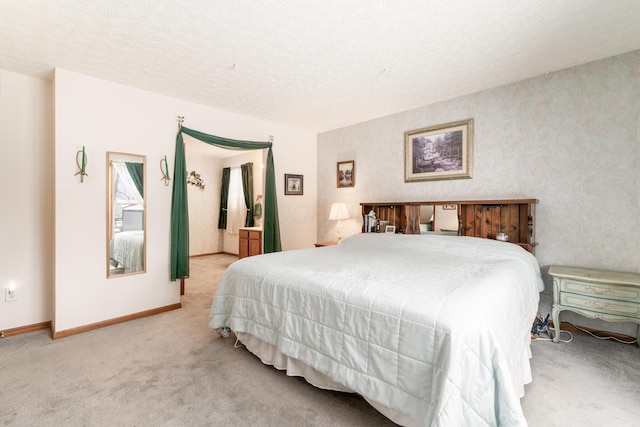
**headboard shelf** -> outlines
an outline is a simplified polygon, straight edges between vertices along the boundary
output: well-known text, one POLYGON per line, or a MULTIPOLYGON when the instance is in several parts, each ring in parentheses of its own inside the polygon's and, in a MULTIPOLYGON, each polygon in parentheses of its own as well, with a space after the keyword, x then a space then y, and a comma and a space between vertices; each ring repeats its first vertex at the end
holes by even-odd
MULTIPOLYGON (((499 232, 506 234, 510 243, 517 244, 533 254, 536 245, 534 238, 535 211, 534 207, 538 199, 501 199, 494 200, 413 201, 405 202, 377 202, 361 203, 363 222, 362 232, 365 232, 364 218, 373 210, 376 215, 376 219, 385 222, 396 227, 396 232, 407 234, 418 234, 438 230, 437 225, 442 212, 454 210, 457 215, 457 235, 495 239, 499 232)), ((453 231, 456 232, 454 223, 453 231)))

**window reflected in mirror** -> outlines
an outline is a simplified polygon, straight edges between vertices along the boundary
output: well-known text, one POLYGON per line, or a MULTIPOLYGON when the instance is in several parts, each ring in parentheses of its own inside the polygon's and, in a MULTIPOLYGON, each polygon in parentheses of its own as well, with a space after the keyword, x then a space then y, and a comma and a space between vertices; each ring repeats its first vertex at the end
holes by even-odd
POLYGON ((107 152, 107 278, 119 277, 131 274, 145 273, 146 269, 145 261, 146 253, 146 205, 145 200, 146 168, 146 156, 125 153, 107 152))

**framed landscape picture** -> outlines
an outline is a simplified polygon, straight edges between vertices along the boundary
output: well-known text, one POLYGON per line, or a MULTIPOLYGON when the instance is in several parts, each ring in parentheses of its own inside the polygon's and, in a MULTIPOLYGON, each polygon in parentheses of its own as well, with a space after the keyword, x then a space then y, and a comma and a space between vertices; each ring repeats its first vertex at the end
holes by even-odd
POLYGON ((285 195, 303 195, 303 175, 285 174, 285 195))
POLYGON ((435 180, 471 178, 473 169, 473 118, 461 121, 443 124, 405 132, 405 182, 435 180))
POLYGON ((355 160, 337 162, 337 188, 354 187, 355 183, 355 160))

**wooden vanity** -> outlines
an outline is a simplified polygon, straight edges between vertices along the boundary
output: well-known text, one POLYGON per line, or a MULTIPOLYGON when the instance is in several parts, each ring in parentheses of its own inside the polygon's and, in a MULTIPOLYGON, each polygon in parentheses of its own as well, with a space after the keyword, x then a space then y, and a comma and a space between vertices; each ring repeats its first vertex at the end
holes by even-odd
POLYGON ((257 227, 244 227, 239 229, 239 259, 250 256, 262 254, 262 229, 257 227))

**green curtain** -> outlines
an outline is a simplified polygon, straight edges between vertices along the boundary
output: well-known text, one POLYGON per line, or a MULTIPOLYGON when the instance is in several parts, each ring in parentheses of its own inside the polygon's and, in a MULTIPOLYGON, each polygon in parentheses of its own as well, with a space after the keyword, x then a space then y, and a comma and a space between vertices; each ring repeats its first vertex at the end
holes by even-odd
POLYGON ((172 282, 179 278, 185 278, 189 277, 189 263, 188 259, 189 253, 188 203, 187 194, 187 175, 184 148, 181 133, 178 133, 179 138, 176 142, 176 146, 174 162, 174 179, 172 191, 171 220, 171 227, 170 276, 172 282))
POLYGON ((174 281, 179 278, 185 278, 189 276, 189 239, 188 208, 185 155, 184 150, 183 133, 206 143, 222 148, 236 150, 268 149, 267 158, 265 184, 263 237, 264 252, 269 253, 281 251, 281 245, 277 201, 274 163, 271 142, 257 142, 229 139, 203 133, 184 127, 180 127, 176 139, 176 150, 174 164, 174 175, 171 214, 171 280, 174 281))
POLYGON ((143 163, 131 162, 124 162, 129 173, 141 197, 144 197, 143 187, 144 189, 143 180, 143 163))
POLYGON ((227 218, 228 198, 230 178, 230 167, 225 167, 227 168, 223 168, 222 175, 220 206, 218 229, 227 229, 227 218))
POLYGON ((245 203, 247 210, 245 222, 245 227, 254 227, 253 208, 253 163, 249 162, 241 165, 243 192, 245 203))

